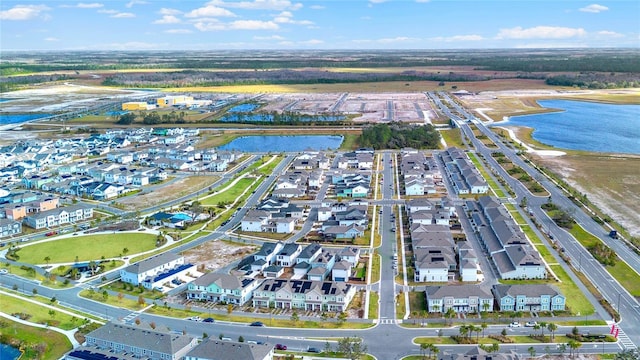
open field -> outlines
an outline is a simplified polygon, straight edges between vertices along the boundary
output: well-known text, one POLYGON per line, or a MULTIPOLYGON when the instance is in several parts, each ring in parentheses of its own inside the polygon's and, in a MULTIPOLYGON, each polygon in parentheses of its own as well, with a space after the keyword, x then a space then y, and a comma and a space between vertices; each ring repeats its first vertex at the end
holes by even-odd
MULTIPOLYGON (((73 348, 68 338, 62 334, 48 329, 33 327, 2 318, 0 321, 0 336, 7 339, 8 343, 18 348, 20 344, 31 344, 28 346, 33 346, 39 344, 45 344, 45 351, 39 355, 41 359, 58 359, 62 358, 64 354, 73 348)), ((37 358, 31 349, 30 350, 22 355, 21 359, 30 359, 37 358)))
POLYGON ((640 236, 640 155, 570 153, 566 156, 551 158, 543 158, 533 157, 534 161, 547 168, 558 175, 571 186, 575 188, 582 193, 586 193, 589 199, 593 203, 605 213, 635 236, 640 236))
POLYGON ((29 316, 27 320, 34 323, 43 324, 47 324, 66 330, 71 330, 81 325, 82 323, 81 317, 75 317, 59 311, 54 310, 50 313, 51 309, 20 299, 2 294, 0 294, 0 302, 2 305, 2 312, 8 314, 23 313, 29 316))
POLYGON ((216 182, 220 177, 216 175, 210 175, 208 176, 189 176, 178 179, 149 192, 143 191, 135 195, 118 199, 116 203, 122 204, 125 210, 135 210, 161 204, 166 202, 195 192, 199 190, 204 189, 216 182))
POLYGON ((448 147, 454 146, 456 147, 463 148, 464 146, 462 142, 460 128, 457 128, 453 129, 439 130, 439 132, 442 137, 446 143, 448 147))
MULTIPOLYGON (((235 201, 245 190, 245 189, 255 181, 255 179, 250 177, 246 177, 239 180, 234 186, 227 190, 223 192, 213 196, 201 200, 201 204, 207 206, 214 206, 220 203, 231 203, 235 201)), ((224 184, 223 187, 224 187, 228 184, 224 184)))
POLYGON ((138 233, 127 233, 118 232, 111 234, 104 234, 81 236, 75 236, 39 243, 21 248, 17 253, 20 257, 19 261, 34 264, 45 264, 44 257, 50 257, 50 263, 71 263, 76 261, 82 261, 99 260, 103 256, 107 258, 117 257, 123 255, 123 249, 127 248, 129 254, 133 254, 154 249, 156 242, 156 236, 150 234, 138 233))

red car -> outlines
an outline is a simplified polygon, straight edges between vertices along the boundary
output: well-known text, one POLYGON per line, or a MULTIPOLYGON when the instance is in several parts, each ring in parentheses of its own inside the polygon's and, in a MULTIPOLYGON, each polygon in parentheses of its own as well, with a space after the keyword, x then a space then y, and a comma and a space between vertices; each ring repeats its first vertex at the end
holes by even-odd
POLYGON ((287 346, 282 344, 276 344, 275 347, 276 350, 287 350, 287 346))
POLYGON ((55 235, 58 233, 54 231, 52 231, 47 233, 44 235, 48 237, 51 236, 55 235))

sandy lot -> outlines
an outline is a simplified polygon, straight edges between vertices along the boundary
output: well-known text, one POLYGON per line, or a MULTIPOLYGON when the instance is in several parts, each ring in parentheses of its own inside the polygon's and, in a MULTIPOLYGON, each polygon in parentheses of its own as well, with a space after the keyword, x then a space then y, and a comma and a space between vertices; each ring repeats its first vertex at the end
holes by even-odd
POLYGON ((205 270, 214 271, 223 267, 256 251, 256 247, 247 245, 244 246, 222 241, 210 241, 183 253, 186 262, 194 264, 197 264, 197 266, 204 265, 205 270))

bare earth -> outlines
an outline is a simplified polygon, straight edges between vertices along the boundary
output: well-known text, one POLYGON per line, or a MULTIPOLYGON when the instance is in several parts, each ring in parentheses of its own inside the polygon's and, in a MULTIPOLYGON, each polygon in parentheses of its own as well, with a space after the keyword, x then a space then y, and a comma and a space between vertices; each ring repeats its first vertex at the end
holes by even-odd
POLYGON ((256 251, 256 247, 249 245, 238 245, 222 241, 210 241, 183 253, 186 262, 194 264, 198 266, 203 265, 207 271, 214 271, 219 269, 256 251))
POLYGON ((186 195, 207 187, 220 178, 217 176, 191 176, 178 179, 164 186, 157 188, 152 191, 139 193, 139 194, 118 199, 117 203, 124 205, 125 210, 135 210, 145 208, 163 203, 186 195))

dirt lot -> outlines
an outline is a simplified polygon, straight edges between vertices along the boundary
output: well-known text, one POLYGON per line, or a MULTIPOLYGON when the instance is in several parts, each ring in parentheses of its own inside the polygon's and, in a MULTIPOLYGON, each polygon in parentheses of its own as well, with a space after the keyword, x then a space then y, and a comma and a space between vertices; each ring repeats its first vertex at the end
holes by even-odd
POLYGON ((208 271, 214 271, 223 267, 256 251, 256 247, 248 245, 239 245, 223 241, 210 241, 184 253, 185 261, 189 263, 196 264, 197 266, 204 265, 204 269, 208 271))
POLYGON ((151 191, 144 191, 139 194, 118 199, 117 203, 123 205, 125 210, 135 210, 145 208, 163 203, 186 195, 209 186, 220 178, 217 176, 189 176, 173 181, 169 180, 167 185, 161 186, 151 191))

